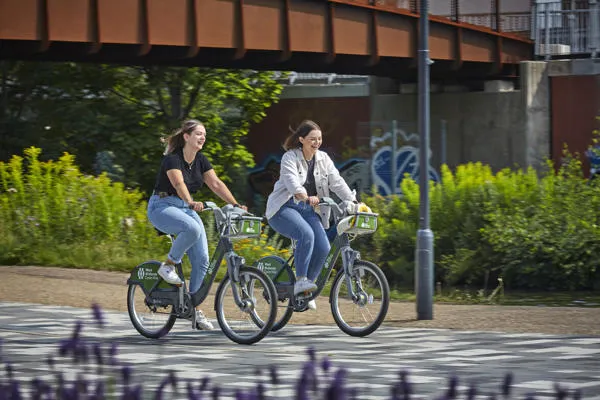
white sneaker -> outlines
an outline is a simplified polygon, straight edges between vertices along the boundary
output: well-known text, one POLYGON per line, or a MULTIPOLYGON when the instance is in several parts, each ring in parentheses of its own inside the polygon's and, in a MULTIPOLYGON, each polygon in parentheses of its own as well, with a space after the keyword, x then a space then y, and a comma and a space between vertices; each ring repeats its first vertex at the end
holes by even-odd
POLYGON ((196 324, 196 328, 200 330, 213 330, 214 328, 213 324, 208 320, 201 310, 196 310, 196 318, 195 316, 196 324))
POLYGON ((158 275, 164 279, 167 282, 174 285, 179 285, 183 284, 182 280, 178 276, 173 265, 165 264, 167 263, 162 263, 158 270, 158 275))
POLYGON ((315 300, 310 300, 307 304, 308 309, 316 311, 317 307, 315 300))
POLYGON ((317 289, 317 285, 316 285, 311 281, 304 277, 296 281, 294 287, 294 295, 298 295, 300 293, 307 292, 311 292, 316 289, 317 289))

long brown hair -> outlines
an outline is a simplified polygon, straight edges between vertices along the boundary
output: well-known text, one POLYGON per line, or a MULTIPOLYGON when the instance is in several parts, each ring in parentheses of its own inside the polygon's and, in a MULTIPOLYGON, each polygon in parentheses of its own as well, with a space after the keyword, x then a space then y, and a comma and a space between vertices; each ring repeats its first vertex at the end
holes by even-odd
POLYGON ((309 120, 304 120, 295 130, 289 129, 292 133, 288 136, 284 142, 283 147, 286 151, 291 149, 300 147, 301 145, 299 139, 300 137, 304 138, 311 132, 314 130, 321 130, 318 124, 313 121, 309 120))
POLYGON ((164 154, 169 154, 185 146, 185 140, 182 135, 186 133, 188 134, 192 133, 198 126, 204 126, 202 122, 194 119, 190 119, 183 122, 180 128, 173 133, 169 136, 161 139, 162 142, 167 144, 164 154))

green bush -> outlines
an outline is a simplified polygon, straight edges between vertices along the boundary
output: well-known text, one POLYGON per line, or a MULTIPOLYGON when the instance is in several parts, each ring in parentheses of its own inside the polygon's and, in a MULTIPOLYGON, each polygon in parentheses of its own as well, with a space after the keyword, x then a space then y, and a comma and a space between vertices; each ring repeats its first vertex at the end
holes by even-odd
POLYGON ((105 174, 95 177, 82 174, 74 162, 74 157, 66 153, 57 161, 39 162, 41 149, 31 147, 24 151, 25 157, 13 156, 8 163, 0 162, 0 262, 7 264, 25 264, 94 267, 105 269, 128 270, 144 259, 160 256, 166 252, 167 243, 158 236, 147 220, 145 203, 140 192, 126 189, 121 183, 112 182, 105 174))
MULTIPOLYGON (((544 290, 557 289, 592 289, 599 279, 597 256, 600 252, 599 220, 600 216, 600 188, 597 182, 590 183, 581 175, 581 164, 576 157, 568 157, 565 164, 556 169, 549 162, 547 172, 539 176, 533 169, 513 171, 506 169, 494 174, 489 167, 476 162, 458 166, 454 174, 447 166, 442 166, 440 183, 430 185, 431 228, 435 238, 435 280, 451 286, 466 285, 482 287, 502 276, 507 287, 544 290)), ((375 196, 364 199, 380 216, 380 227, 370 240, 362 242, 359 248, 363 255, 379 261, 393 284, 410 287, 414 286, 415 245, 419 214, 419 185, 411 179, 404 179, 402 185, 402 196, 387 197, 375 196)))
MULTIPOLYGON (((41 149, 32 147, 24 150, 24 157, 14 155, 8 163, 0 162, 0 264, 26 264, 71 267, 90 267, 99 269, 128 271, 141 262, 150 259, 162 259, 168 251, 170 243, 165 237, 160 237, 149 222, 146 213, 147 203, 142 193, 124 187, 122 183, 111 181, 105 173, 98 176, 83 175, 75 164, 74 156, 65 153, 58 161, 40 162, 41 149)), ((286 258, 290 251, 277 245, 278 238, 275 234, 265 243, 266 234, 260 238, 242 240, 234 243, 235 249, 251 264, 257 259, 268 254, 276 254, 286 258)), ((207 212, 201 214, 207 233, 211 255, 218 242, 213 216, 207 212)), ((184 272, 189 273, 189 261, 184 258, 184 272)))

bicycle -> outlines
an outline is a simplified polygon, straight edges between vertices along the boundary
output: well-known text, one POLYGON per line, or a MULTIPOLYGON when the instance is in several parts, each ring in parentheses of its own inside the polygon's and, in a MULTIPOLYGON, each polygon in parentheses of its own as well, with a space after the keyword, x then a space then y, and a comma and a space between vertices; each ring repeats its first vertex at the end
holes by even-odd
MULTIPOLYGON (((216 290, 214 308, 221 329, 228 338, 239 344, 253 344, 266 336, 273 326, 277 313, 275 288, 271 280, 261 270, 245 265, 245 259, 234 252, 232 240, 260 236, 262 229, 262 219, 229 204, 220 209, 214 202, 204 202, 204 209, 213 212, 219 237, 219 241, 210 260, 207 272, 198 291, 191 293, 187 290, 181 263, 176 265, 176 272, 184 283, 179 286, 169 284, 158 275, 157 271, 161 263, 153 260, 145 262, 135 267, 127 281, 128 286, 127 303, 129 316, 134 327, 142 335, 149 338, 160 338, 169 332, 178 318, 191 320, 193 329, 197 329, 195 307, 205 300, 211 288, 222 260, 226 259, 227 273, 216 290), (263 297, 251 297, 250 288, 261 287, 263 297), (228 319, 227 314, 239 312, 237 319, 228 319), (250 319, 245 326, 240 320, 243 316, 250 319), (163 319, 156 324, 151 324, 154 317, 163 319)), ((166 235, 173 241, 173 235, 166 235)))
POLYGON ((317 298, 324 288, 329 279, 340 254, 342 255, 342 268, 337 272, 330 289, 329 300, 333 317, 340 330, 352 336, 365 336, 375 331, 381 324, 386 316, 389 305, 389 284, 382 270, 374 263, 360 259, 360 253, 350 247, 351 236, 369 234, 376 231, 378 214, 370 212, 353 212, 348 210, 347 203, 343 202, 339 205, 329 198, 323 198, 318 205, 331 207, 337 232, 320 274, 315 282, 317 289, 310 294, 294 295, 295 274, 293 270, 293 254, 286 260, 274 255, 264 257, 256 261, 254 266, 266 273, 274 281, 279 303, 285 303, 285 311, 274 324, 272 330, 277 331, 283 328, 290 320, 294 312, 303 312, 307 310, 309 301, 317 298), (344 314, 355 306, 358 315, 358 319, 344 314), (379 303, 379 309, 375 314, 371 313, 370 306, 379 303), (374 288, 367 288, 371 284, 379 285, 374 288), (366 321, 368 317, 373 317, 370 321, 366 321), (351 325, 356 322, 357 326, 351 325))

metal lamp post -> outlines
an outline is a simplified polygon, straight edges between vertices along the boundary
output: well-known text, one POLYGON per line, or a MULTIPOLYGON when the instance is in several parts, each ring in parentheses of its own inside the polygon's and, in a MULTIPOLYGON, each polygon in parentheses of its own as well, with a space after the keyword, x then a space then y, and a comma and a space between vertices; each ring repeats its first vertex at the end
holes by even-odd
POLYGON ((428 38, 429 34, 429 25, 428 21, 429 7, 429 0, 420 0, 420 17, 418 63, 418 80, 419 84, 418 91, 419 117, 418 117, 420 144, 419 160, 420 164, 419 171, 420 202, 419 217, 419 228, 417 232, 415 283, 417 320, 433 320, 433 292, 434 284, 433 261, 433 233, 430 228, 429 207, 429 162, 428 158, 430 129, 430 91, 429 68, 430 63, 428 38))

